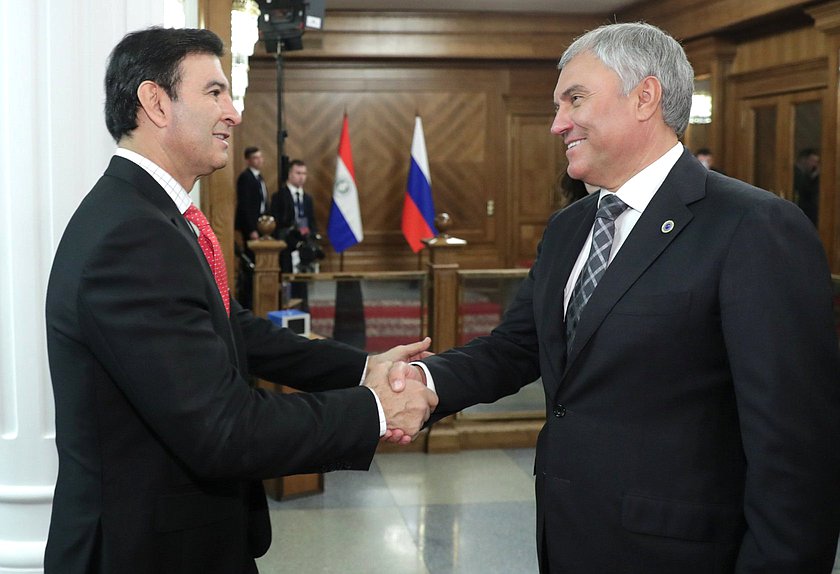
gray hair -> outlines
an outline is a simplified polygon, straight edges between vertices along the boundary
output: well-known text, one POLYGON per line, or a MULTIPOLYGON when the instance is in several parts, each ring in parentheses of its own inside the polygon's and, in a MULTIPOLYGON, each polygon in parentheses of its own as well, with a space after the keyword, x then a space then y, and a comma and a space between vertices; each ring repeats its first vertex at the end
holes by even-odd
POLYGON ((675 39, 657 27, 642 22, 632 23, 609 24, 590 31, 576 39, 563 54, 557 67, 561 69, 573 58, 583 52, 590 52, 618 75, 621 81, 624 95, 628 94, 647 76, 656 76, 662 87, 662 108, 664 121, 680 137, 685 131, 689 119, 694 83, 694 73, 682 47, 675 39))

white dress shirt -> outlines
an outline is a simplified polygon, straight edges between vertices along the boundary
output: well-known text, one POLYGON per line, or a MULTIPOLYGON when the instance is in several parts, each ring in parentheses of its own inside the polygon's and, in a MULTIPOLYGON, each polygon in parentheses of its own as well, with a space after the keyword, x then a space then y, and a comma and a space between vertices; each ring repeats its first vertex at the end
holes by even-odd
MULTIPOLYGON (((615 193, 629 207, 615 219, 615 233, 608 261, 612 261, 653 197, 683 152, 683 145, 678 142, 669 151, 624 183, 615 193)), ((591 246, 592 230, 590 231, 565 286, 564 295, 564 316, 567 309, 576 282, 588 258, 591 246)), ((601 189, 599 203, 604 196, 610 192, 601 189)))

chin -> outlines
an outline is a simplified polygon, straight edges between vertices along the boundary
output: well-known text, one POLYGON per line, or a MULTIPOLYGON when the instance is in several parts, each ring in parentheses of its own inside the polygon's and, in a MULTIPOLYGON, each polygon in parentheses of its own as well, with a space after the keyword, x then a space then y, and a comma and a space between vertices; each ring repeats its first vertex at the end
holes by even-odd
POLYGON ((567 169, 567 173, 571 178, 584 181, 587 181, 586 175, 586 171, 583 166, 574 165, 570 163, 567 169))

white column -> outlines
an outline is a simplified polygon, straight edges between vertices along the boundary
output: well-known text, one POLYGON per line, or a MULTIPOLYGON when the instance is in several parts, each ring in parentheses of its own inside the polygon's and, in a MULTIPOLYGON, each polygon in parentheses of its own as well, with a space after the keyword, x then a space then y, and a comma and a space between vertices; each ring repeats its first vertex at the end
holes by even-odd
POLYGON ((103 115, 105 62, 111 49, 126 32, 162 22, 164 0, 46 0, 4 1, 0 2, 0 212, 0 574, 41 572, 57 468, 53 401, 47 359, 44 323, 44 300, 52 257, 66 223, 80 201, 104 170, 115 147, 106 130, 103 115))

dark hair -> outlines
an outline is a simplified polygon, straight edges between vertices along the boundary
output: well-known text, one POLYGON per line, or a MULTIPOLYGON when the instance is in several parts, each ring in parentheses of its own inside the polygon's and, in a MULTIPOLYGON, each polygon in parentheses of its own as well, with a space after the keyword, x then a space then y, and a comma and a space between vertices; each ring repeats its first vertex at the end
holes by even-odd
POLYGON ((290 172, 293 167, 298 166, 305 167, 306 165, 304 161, 299 159, 294 159, 290 161, 289 166, 289 170, 290 172))
POLYGON ((559 182, 559 207, 564 207, 588 195, 588 192, 583 181, 571 177, 564 170, 559 182))
POLYGON ((699 149, 694 153, 695 157, 702 155, 709 155, 709 156, 713 155, 710 149, 705 147, 699 149))
POLYGON ((820 154, 818 149, 808 147, 810 148, 805 148, 801 150, 798 154, 797 159, 803 159, 809 157, 813 155, 819 156, 820 154))
POLYGON ((260 148, 259 148, 255 146, 250 146, 245 148, 244 153, 244 157, 246 160, 248 159, 254 154, 260 151, 260 148))
POLYGON ((180 80, 180 63, 189 54, 209 54, 222 57, 225 45, 216 34, 208 30, 198 29, 177 29, 153 27, 127 34, 110 53, 105 79, 105 118, 108 131, 117 143, 125 135, 137 128, 136 114, 140 103, 136 94, 140 85, 144 81, 152 81, 163 88, 170 98, 177 100, 177 90, 180 80))

